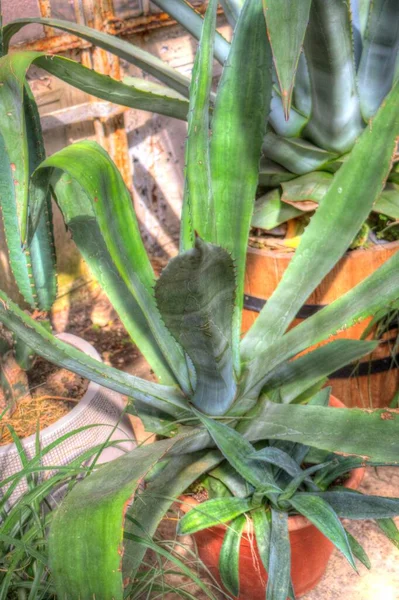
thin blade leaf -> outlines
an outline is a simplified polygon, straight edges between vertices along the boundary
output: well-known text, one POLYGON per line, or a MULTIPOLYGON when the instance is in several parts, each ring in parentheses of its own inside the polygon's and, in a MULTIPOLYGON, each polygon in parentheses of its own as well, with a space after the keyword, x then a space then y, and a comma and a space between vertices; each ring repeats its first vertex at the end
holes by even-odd
POLYGON ((269 467, 262 461, 253 457, 256 456, 254 447, 243 436, 233 429, 222 423, 207 417, 197 411, 194 411, 197 416, 207 429, 218 447, 227 460, 242 477, 256 488, 260 489, 267 488, 274 491, 281 491, 274 482, 269 467))
POLYGON ((99 31, 87 26, 59 19, 31 18, 22 18, 14 21, 6 25, 3 30, 5 48, 7 52, 11 38, 23 27, 34 23, 56 28, 84 39, 101 48, 112 53, 126 61, 135 65, 185 96, 188 95, 190 80, 179 72, 157 57, 132 44, 112 35, 99 31))
POLYGON ((288 513, 282 512, 271 509, 271 524, 270 547, 270 552, 268 568, 268 579, 266 593, 267 600, 286 600, 289 593, 290 581, 291 552, 289 539, 288 526, 288 513))
POLYGON ((212 242, 215 238, 213 229, 214 225, 214 212, 211 181, 209 147, 209 101, 212 83, 213 52, 216 23, 216 12, 217 4, 216 0, 211 0, 208 7, 194 64, 190 89, 190 106, 188 120, 188 130, 185 151, 185 186, 183 202, 181 232, 181 250, 187 250, 195 245, 194 235, 196 231, 204 240, 212 242))
POLYGON ((337 515, 328 503, 318 496, 307 494, 296 494, 290 501, 292 505, 298 512, 306 517, 313 524, 340 550, 354 570, 357 571, 350 544, 347 537, 345 530, 340 521, 337 515))
POLYGON ((319 492, 317 495, 329 504, 340 517, 354 520, 373 519, 382 519, 391 518, 399 515, 399 498, 393 498, 368 495, 364 495, 354 491, 344 489, 337 491, 333 491, 319 492))
POLYGON ((271 539, 271 511, 266 511, 264 507, 261 507, 251 512, 251 514, 255 536, 260 558, 265 569, 267 571, 269 567, 270 547, 271 539))
POLYGON ((357 558, 367 569, 371 569, 371 564, 368 556, 364 549, 356 539, 351 535, 349 531, 345 529, 346 534, 353 556, 357 558))
POLYGON ((196 383, 192 402, 200 409, 210 414, 217 415, 223 414, 231 405, 234 399, 236 390, 233 368, 232 345, 232 327, 235 287, 234 267, 230 255, 223 249, 203 242, 198 237, 195 248, 184 253, 171 260, 156 283, 155 294, 158 307, 166 326, 191 359, 196 371, 196 383))
POLYGON ((234 596, 238 596, 239 592, 239 568, 240 546, 241 539, 247 520, 245 516, 241 515, 233 520, 229 525, 225 534, 219 557, 219 572, 223 584, 230 593, 234 596))
POLYGON ((252 506, 251 500, 239 498, 219 498, 204 502, 193 508, 187 513, 182 518, 179 522, 178 531, 179 535, 190 534, 216 525, 225 523, 232 520, 250 510, 252 506))

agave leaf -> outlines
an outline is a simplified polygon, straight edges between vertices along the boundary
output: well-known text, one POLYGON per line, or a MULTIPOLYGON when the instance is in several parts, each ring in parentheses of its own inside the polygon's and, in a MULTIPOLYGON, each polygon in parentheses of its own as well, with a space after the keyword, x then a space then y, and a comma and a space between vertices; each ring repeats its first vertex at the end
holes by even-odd
POLYGON ((329 162, 337 158, 337 154, 318 147, 305 140, 298 138, 287 138, 276 136, 272 131, 268 131, 264 138, 262 150, 265 156, 286 168, 292 173, 300 175, 305 174, 324 167, 329 162))
POLYGON ((346 528, 345 531, 353 556, 357 558, 367 569, 371 569, 371 564, 368 556, 364 549, 360 544, 351 534, 346 528))
MULTIPOLYGON (((197 39, 200 39, 203 22, 202 16, 196 11, 184 0, 153 0, 154 4, 155 4, 174 19, 197 39)), ((220 34, 216 32, 214 49, 215 57, 222 65, 227 58, 230 48, 229 42, 220 34)))
POLYGON ((277 188, 268 192, 256 200, 255 205, 254 212, 252 217, 251 226, 256 228, 260 228, 266 230, 270 230, 285 222, 290 219, 295 218, 301 215, 302 211, 292 206, 282 202, 281 203, 280 192, 277 188))
POLYGON ((270 549, 268 569, 268 577, 266 593, 267 600, 286 600, 289 593, 290 583, 291 552, 289 539, 288 526, 288 513, 282 512, 271 509, 271 522, 270 549))
POLYGON ((293 107, 290 108, 290 113, 287 120, 284 111, 284 106, 280 94, 273 88, 269 119, 269 122, 277 134, 284 137, 292 137, 299 136, 301 132, 304 128, 308 119, 293 107))
POLYGON ((399 98, 399 82, 391 92, 373 120, 372 125, 365 130, 349 157, 336 174, 331 185, 322 202, 304 233, 298 248, 286 271, 277 289, 262 310, 258 318, 243 340, 241 346, 244 359, 269 344, 285 331, 299 309, 322 279, 347 249, 381 192, 389 172, 396 147, 396 138, 399 133, 399 117, 397 109, 399 98), (330 241, 329 252, 324 252, 326 239, 330 241), (336 231, 340 231, 340 235, 336 237, 336 231))
POLYGON ((366 29, 363 40, 363 48, 358 73, 358 84, 360 99, 360 104, 363 117, 367 120, 374 115, 384 98, 391 88, 394 78, 396 62, 399 46, 399 3, 395 0, 373 0, 370 5, 366 29))
POLYGON ((295 360, 282 365, 274 371, 264 385, 264 391, 268 394, 271 390, 279 388, 280 398, 283 403, 289 403, 306 390, 312 387, 321 379, 348 364, 356 361, 373 351, 378 346, 378 342, 364 342, 349 339, 347 340, 336 340, 313 351, 295 360))
POLYGON ((44 157, 44 149, 37 109, 34 99, 28 86, 18 85, 18 73, 14 74, 7 64, 0 60, 0 98, 3 108, 0 123, 0 164, 1 173, 0 204, 11 268, 20 291, 26 301, 42 310, 48 310, 54 301, 56 292, 55 255, 51 213, 51 201, 48 195, 45 199, 45 208, 30 249, 21 247, 21 228, 27 217, 26 211, 28 195, 27 189, 29 176, 44 157))
POLYGON ((238 399, 235 404, 244 403, 246 398, 253 398, 258 396, 270 373, 283 362, 340 330, 377 313, 381 309, 388 309, 390 305, 395 303, 399 296, 399 284, 395 275, 396 271, 399 267, 399 252, 396 252, 384 265, 346 294, 326 307, 291 330, 264 350, 258 353, 247 366, 247 370, 244 374, 238 399))
POLYGON ((232 28, 234 29, 235 26, 239 17, 240 12, 244 4, 244 0, 220 0, 223 10, 228 21, 232 28))
POLYGON ((12 21, 3 28, 4 44, 7 53, 11 38, 24 26, 35 23, 50 27, 56 28, 84 39, 99 47, 112 53, 126 61, 135 65, 185 96, 187 96, 190 80, 179 72, 157 57, 145 51, 138 47, 115 36, 99 31, 87 26, 59 19, 31 18, 23 18, 12 21))
POLYGON ((239 433, 230 427, 222 423, 208 417, 194 410, 194 412, 207 429, 221 452, 228 461, 233 467, 243 478, 257 489, 263 490, 267 488, 268 491, 281 491, 276 485, 273 479, 270 468, 264 461, 254 458, 256 455, 254 446, 239 433))
POLYGON ((298 493, 290 499, 291 504, 298 512, 306 517, 313 524, 340 550, 354 570, 357 571, 350 544, 347 537, 345 530, 333 508, 323 499, 319 496, 311 494, 304 494, 298 493))
POLYGON ((227 63, 219 83, 212 123, 212 135, 210 143, 211 170, 216 220, 216 243, 229 251, 237 265, 237 288, 235 314, 233 332, 233 346, 235 369, 238 374, 240 368, 238 351, 241 323, 246 252, 257 184, 260 152, 271 94, 272 85, 271 72, 271 54, 265 34, 265 26, 261 0, 247 0, 240 14, 227 63), (257 69, 247 69, 248 63, 257 65, 257 69))
POLYGON ((302 474, 302 470, 296 461, 286 452, 282 450, 277 447, 270 446, 262 449, 256 452, 252 457, 266 462, 278 467, 286 472, 293 477, 296 477, 302 474))
MULTIPOLYGON (((354 491, 345 489, 341 489, 338 491, 332 491, 320 492, 316 495, 321 498, 331 506, 340 517, 355 520, 392 518, 399 515, 399 498, 392 498, 368 495, 364 495, 354 491)), ((306 493, 300 493, 296 496, 306 496, 306 493)))
POLYGON ((113 298, 125 286, 134 299, 130 307, 126 297, 123 304, 128 306, 129 316, 129 325, 135 341, 164 376, 172 373, 184 391, 188 392, 190 388, 184 354, 169 333, 162 321, 153 296, 154 274, 142 241, 130 195, 117 168, 108 155, 96 142, 82 141, 56 153, 43 162, 33 177, 32 214, 40 214, 40 208, 36 203, 36 199, 51 181, 58 204, 63 214, 64 219, 85 259, 113 298), (98 261, 97 250, 106 259, 113 273, 104 275, 104 266, 98 261), (95 240, 88 234, 89 230, 96 236, 95 240), (145 337, 149 329, 152 340, 145 337), (118 290, 112 286, 115 280, 118 290))
POLYGON ((394 189, 385 189, 378 198, 373 206, 373 211, 383 214, 394 220, 399 220, 399 190, 396 186, 394 189))
POLYGON ((253 507, 250 499, 236 498, 220 498, 218 499, 208 500, 193 508, 183 516, 178 525, 178 532, 180 535, 189 534, 220 524, 226 523, 247 512, 253 507))
POLYGON ((377 525, 388 539, 399 549, 399 531, 395 523, 392 519, 388 518, 381 519, 377 519, 376 522, 377 525))
POLYGON ((310 115, 312 102, 311 97, 311 89, 308 69, 304 52, 301 52, 298 62, 294 91, 294 103, 298 110, 307 117, 310 115))
POLYGON ((88 356, 67 343, 60 340, 52 335, 46 327, 35 321, 8 298, 6 294, 0 291, 0 321, 38 354, 53 363, 59 365, 99 384, 156 407, 160 410, 177 418, 183 418, 189 414, 186 402, 182 394, 175 388, 160 385, 146 381, 108 366, 88 356))
POLYGON ((67 496, 53 518, 49 536, 49 549, 51 569, 58 595, 66 600, 78 598, 82 600, 108 600, 112 598, 116 600, 123 600, 123 588, 121 564, 123 537, 124 507, 135 494, 140 481, 151 468, 176 443, 175 439, 140 447, 103 466, 73 488, 67 496))
POLYGON ((253 488, 232 466, 228 461, 224 461, 223 463, 208 473, 211 477, 218 480, 236 497, 246 497, 252 492, 253 488))
POLYGON ((297 491, 302 484, 314 474, 330 465, 331 461, 323 463, 314 465, 304 470, 290 481, 286 487, 283 492, 279 497, 279 501, 290 499, 297 491))
MULTIPOLYGON (((164 470, 153 480, 147 484, 145 490, 140 494, 140 498, 127 509, 127 516, 126 529, 128 533, 138 535, 144 533, 150 538, 154 535, 159 523, 175 500, 195 481, 205 472, 218 464, 222 458, 217 449, 206 452, 193 453, 180 456, 172 457, 164 470)), ((142 562, 146 549, 137 545, 130 539, 125 540, 125 551, 123 557, 123 577, 133 580, 142 562)))
POLYGON ((399 464, 399 443, 398 439, 399 419, 399 411, 391 409, 374 410, 369 412, 358 409, 344 409, 319 406, 285 405, 270 403, 264 405, 262 410, 251 419, 246 427, 240 427, 241 433, 252 442, 260 440, 277 439, 295 442, 331 452, 360 456, 366 460, 399 464))
POLYGON ((232 345, 232 326, 235 286, 234 267, 230 255, 222 248, 203 242, 198 238, 194 249, 188 251, 171 260, 156 283, 155 294, 158 307, 166 326, 191 359, 196 372, 196 384, 192 402, 200 409, 210 414, 218 415, 225 413, 234 400, 236 389, 233 368, 232 345))
POLYGON ((239 592, 239 568, 240 546, 241 539, 247 520, 245 516, 241 515, 233 520, 229 525, 225 534, 219 557, 219 573, 223 584, 230 593, 234 596, 238 596, 239 592))
POLYGON ((188 130, 185 151, 185 185, 183 202, 181 232, 181 250, 187 250, 195 245, 194 232, 198 233, 203 239, 211 242, 215 239, 214 230, 214 212, 211 181, 209 147, 209 101, 212 83, 213 53, 216 22, 216 12, 217 4, 216 0, 211 0, 208 7, 194 64, 190 89, 190 106, 188 120, 188 130))
POLYGON ((268 34, 273 56, 274 63, 281 93, 285 116, 287 120, 290 112, 295 76, 299 58, 308 22, 311 0, 303 0, 299 2, 293 2, 289 0, 263 0, 264 11, 268 34))
POLYGON ((317 171, 296 178, 287 182, 283 182, 281 185, 283 192, 281 198, 283 202, 291 203, 297 207, 297 203, 308 202, 319 204, 323 199, 334 177, 329 173, 322 171, 317 171))
POLYGON ((261 507, 251 511, 251 515, 253 523, 254 532, 259 553, 262 563, 266 571, 268 570, 270 553, 271 519, 271 510, 266 511, 262 505, 261 507))
POLYGON ((304 47, 311 84, 312 98, 312 109, 309 121, 305 131, 312 141, 320 147, 341 153, 348 151, 353 145, 363 128, 356 85, 349 3, 337 1, 329 2, 322 0, 312 0, 309 23, 306 33, 304 47))
POLYGON ((262 156, 260 161, 259 172, 259 185, 269 187, 275 188, 283 181, 287 181, 291 179, 295 178, 295 175, 280 165, 263 156, 262 156))

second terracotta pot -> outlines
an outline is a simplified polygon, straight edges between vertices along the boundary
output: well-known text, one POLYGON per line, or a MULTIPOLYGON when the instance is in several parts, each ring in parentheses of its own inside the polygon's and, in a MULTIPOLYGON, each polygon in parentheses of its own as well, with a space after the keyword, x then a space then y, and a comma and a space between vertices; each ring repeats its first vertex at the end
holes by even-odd
MULTIPOLYGON (((289 534, 291 550, 291 576, 296 597, 307 593, 316 586, 323 576, 334 548, 333 544, 313 525, 304 517, 298 515, 289 517, 289 534)), ((239 600, 265 600, 265 592, 267 581, 267 574, 261 562, 253 533, 251 525, 247 525, 241 540, 239 564, 240 586, 239 600)), ((199 557, 214 576, 221 583, 218 567, 219 557, 227 525, 222 524, 193 534, 197 546, 199 557)), ((361 468, 353 471, 344 485, 350 489, 357 489, 362 481, 365 469, 361 468)), ((187 512, 199 503, 191 497, 183 496, 180 507, 183 512, 187 512)), ((331 398, 330 405, 336 407, 345 407, 338 399, 331 398)))

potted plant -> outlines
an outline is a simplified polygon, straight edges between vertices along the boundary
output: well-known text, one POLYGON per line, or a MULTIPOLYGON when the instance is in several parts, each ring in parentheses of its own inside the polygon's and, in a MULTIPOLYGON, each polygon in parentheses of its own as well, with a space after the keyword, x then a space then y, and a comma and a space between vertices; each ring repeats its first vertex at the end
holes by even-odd
MULTIPOLYGON (((274 63, 274 83, 267 130, 263 140, 258 195, 253 216, 246 271, 243 331, 247 330, 276 287, 292 256, 290 252, 297 244, 309 218, 323 198, 337 171, 346 159, 356 139, 380 104, 394 80, 397 39, 398 6, 396 2, 353 2, 353 10, 343 2, 306 1, 286 19, 285 14, 292 4, 263 0, 274 63), (290 39, 290 45, 280 41, 290 39)), ((179 118, 186 118, 189 80, 159 60, 131 44, 84 26, 55 19, 23 18, 7 25, 4 30, 4 46, 6 50, 12 35, 28 23, 39 23, 56 27, 79 36, 135 64, 167 85, 163 87, 132 78, 124 84, 89 71, 60 57, 30 56, 42 68, 84 90, 95 91, 99 97, 132 107, 151 110, 179 118)), ((383 189, 348 246, 354 248, 337 263, 320 283, 298 314, 299 320, 348 291, 389 258, 398 248, 397 227, 399 200, 397 166, 393 165, 383 189)), ((338 372, 332 382, 334 392, 342 397, 347 405, 374 406, 386 405, 394 394, 399 383, 397 361, 389 355, 389 343, 380 345, 358 370, 348 368, 338 372)), ((198 38, 202 28, 202 17, 183 0, 155 0, 156 4, 198 38)), ((223 65, 231 46, 218 32, 215 37, 214 56, 223 65)), ((243 2, 221 2, 230 24, 235 27, 243 2)), ((337 336, 360 339, 367 323, 358 323, 337 336)))
MULTIPOLYGON (((353 562, 353 554, 365 560, 364 553, 342 528, 338 516, 379 519, 390 537, 399 535, 390 518, 399 513, 399 499, 364 495, 346 488, 323 489, 333 466, 345 473, 351 469, 371 464, 398 464, 399 415, 395 410, 362 411, 327 406, 329 390, 319 390, 330 372, 373 351, 377 342, 338 339, 298 357, 306 349, 399 299, 398 253, 348 293, 291 330, 287 330, 299 308, 326 273, 344 253, 379 194, 389 172, 399 129, 397 106, 399 87, 395 85, 339 170, 323 202, 312 219, 279 286, 246 336, 240 341, 246 252, 258 178, 258 166, 272 86, 271 69, 272 56, 267 40, 261 1, 245 1, 216 97, 209 137, 209 114, 216 1, 210 1, 192 79, 186 157, 186 182, 181 233, 181 250, 156 281, 141 240, 130 197, 119 172, 106 153, 94 142, 81 142, 64 149, 44 161, 31 177, 30 212, 33 230, 46 191, 50 187, 83 256, 132 331, 133 337, 162 383, 149 382, 104 365, 59 340, 0 292, 0 321, 43 357, 132 398, 131 409, 142 417, 148 429, 166 438, 138 449, 100 468, 71 491, 54 516, 49 537, 50 564, 60 598, 103 599, 128 597, 144 552, 141 534, 152 535, 172 502, 207 474, 222 483, 215 505, 189 512, 182 522, 182 529, 214 508, 214 523, 230 523, 228 544, 233 556, 225 583, 237 592, 237 554, 242 531, 242 513, 259 520, 257 543, 268 573, 267 600, 284 600, 293 593, 289 568, 288 516, 294 512, 304 515, 353 562), (331 238, 335 243, 325 253, 325 240, 331 238), (145 478, 146 490, 139 492, 139 483, 145 478)), ((257 563, 252 572, 257 579, 257 563)))

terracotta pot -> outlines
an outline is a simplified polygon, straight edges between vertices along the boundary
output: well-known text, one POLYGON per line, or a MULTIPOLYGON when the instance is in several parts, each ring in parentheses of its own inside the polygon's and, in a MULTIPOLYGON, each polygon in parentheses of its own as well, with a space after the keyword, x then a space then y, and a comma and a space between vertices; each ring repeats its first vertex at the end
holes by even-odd
MULTIPOLYGON (((329 382, 333 389, 333 393, 340 398, 346 406, 379 407, 388 405, 399 387, 399 370, 392 360, 391 353, 392 344, 387 340, 396 338, 397 330, 392 330, 386 335, 387 341, 379 346, 371 355, 363 360, 358 372, 353 376, 353 368, 349 367, 341 370, 329 382)), ((347 292, 372 273, 399 250, 399 242, 392 242, 381 245, 376 245, 368 249, 360 249, 349 252, 338 262, 311 295, 292 326, 294 326, 324 306, 329 304, 347 292)), ((293 255, 289 253, 248 248, 247 258, 243 320, 243 332, 248 330, 257 317, 259 311, 276 288, 293 255)), ((342 338, 359 339, 370 319, 367 319, 329 339, 342 338)))
MULTIPOLYGON (((294 590, 297 597, 305 594, 314 588, 323 576, 334 548, 333 544, 314 526, 304 517, 298 515, 289 517, 289 533, 291 549, 291 574, 294 590)), ((267 574, 261 562, 252 529, 252 525, 247 525, 241 540, 239 565, 240 583, 240 593, 239 600, 264 600, 267 580, 267 574)), ((226 525, 218 525, 211 528, 193 534, 200 558, 215 577, 221 583, 218 570, 219 555, 226 530, 226 525)), ((365 468, 353 470, 344 486, 350 489, 358 489, 364 476, 365 468)), ((183 495, 180 509, 185 513, 198 504, 194 498, 183 495)), ((336 407, 344 407, 343 403, 332 397, 329 405, 336 407)))

